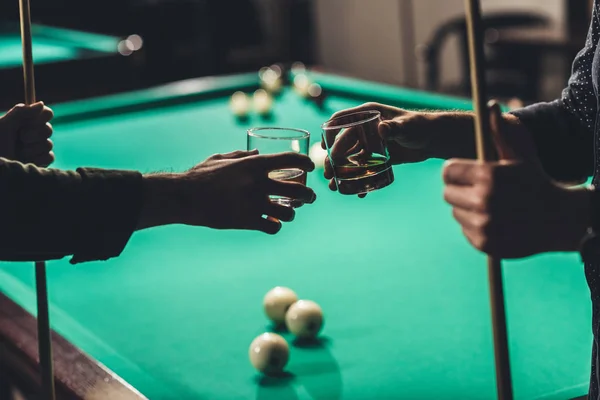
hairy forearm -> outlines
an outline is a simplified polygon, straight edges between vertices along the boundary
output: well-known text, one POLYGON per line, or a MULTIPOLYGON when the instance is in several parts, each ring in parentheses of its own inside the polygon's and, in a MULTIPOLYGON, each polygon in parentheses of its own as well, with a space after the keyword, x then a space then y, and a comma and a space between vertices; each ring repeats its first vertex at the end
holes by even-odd
POLYGON ((424 122, 424 127, 431 135, 428 147, 432 158, 448 159, 451 158, 475 158, 474 117, 473 113, 461 112, 434 112, 423 114, 424 122))
MULTIPOLYGON (((443 112, 427 114, 425 116, 428 120, 432 135, 430 145, 431 157, 444 159, 455 158, 461 158, 472 159, 476 158, 475 129, 474 113, 470 112, 443 112)), ((510 142, 518 141, 521 142, 524 140, 519 140, 519 136, 530 138, 531 136, 526 127, 520 122, 519 118, 511 114, 503 114, 502 128, 502 135, 510 142)), ((531 140, 526 140, 530 143, 535 147, 535 144, 531 140)), ((531 150, 536 152, 535 148, 531 150)))

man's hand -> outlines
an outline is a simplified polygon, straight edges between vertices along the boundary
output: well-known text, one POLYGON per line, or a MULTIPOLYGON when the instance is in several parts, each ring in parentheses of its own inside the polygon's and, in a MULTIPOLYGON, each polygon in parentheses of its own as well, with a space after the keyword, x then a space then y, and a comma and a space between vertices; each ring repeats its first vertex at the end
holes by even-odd
POLYGON ((451 205, 454 218, 459 222, 466 237, 475 248, 490 255, 501 258, 521 258, 544 252, 559 251, 576 251, 589 225, 590 196, 586 189, 568 189, 553 182, 543 171, 536 154, 530 135, 523 132, 519 135, 505 135, 505 123, 496 105, 490 114, 494 142, 500 158, 499 162, 482 163, 477 161, 457 159, 448 161, 443 170, 443 177, 445 184, 444 198, 451 205))
MULTIPOLYGON (((432 129, 425 129, 427 125, 426 114, 417 112, 409 111, 398 108, 377 103, 367 103, 360 106, 340 111, 332 115, 332 119, 344 117, 354 113, 368 111, 379 111, 381 115, 381 121, 379 128, 380 135, 387 143, 391 159, 394 164, 424 161, 430 156, 427 147, 431 139, 430 134, 432 129)), ((323 149, 327 149, 325 141, 332 147, 335 142, 346 142, 347 150, 353 147, 357 140, 344 140, 348 136, 352 136, 352 129, 348 129, 341 135, 337 135, 336 131, 327 131, 327 136, 322 138, 321 145, 323 149)))
POLYGON ((41 167, 46 167, 54 161, 54 155, 52 151, 53 145, 50 139, 52 132, 52 128, 50 121, 53 117, 53 113, 51 109, 45 106, 41 101, 30 106, 26 106, 22 104, 17 105, 7 112, 4 116, 0 118, 0 157, 25 163, 32 163, 41 167))
MULTIPOLYGON (((465 112, 433 112, 411 111, 399 108, 371 102, 335 113, 331 118, 339 118, 356 112, 372 110, 381 112, 381 121, 379 127, 379 133, 387 145, 390 157, 393 164, 411 163, 424 161, 430 158, 439 158, 444 159, 455 157, 474 158, 475 146, 474 137, 473 114, 465 112)), ((337 132, 332 131, 321 141, 322 148, 326 149, 326 140, 330 148, 336 144, 339 152, 349 151, 356 142, 351 138, 353 130, 349 129, 336 137, 337 132)), ((337 190, 333 177, 333 173, 329 159, 326 158, 324 176, 331 181, 329 185, 331 190, 337 190)))
POLYGON ((270 202, 269 196, 274 195, 300 199, 308 203, 313 203, 317 197, 310 188, 298 183, 278 181, 269 178, 268 173, 274 170, 292 168, 312 171, 315 167, 309 157, 295 153, 287 153, 271 155, 258 155, 258 151, 237 151, 232 153, 215 155, 183 174, 157 175, 145 177, 146 190, 145 201, 138 229, 167 224, 182 224, 208 227, 218 229, 240 229, 261 231, 270 234, 275 234, 282 228, 281 221, 293 221, 295 214, 294 209, 270 202))

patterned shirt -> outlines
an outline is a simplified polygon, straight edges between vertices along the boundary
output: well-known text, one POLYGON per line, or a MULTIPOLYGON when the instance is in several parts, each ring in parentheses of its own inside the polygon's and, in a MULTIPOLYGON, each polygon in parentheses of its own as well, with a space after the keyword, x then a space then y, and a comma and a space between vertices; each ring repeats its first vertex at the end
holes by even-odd
MULTIPOLYGON (((593 175, 593 185, 600 188, 600 151, 600 131, 598 115, 599 109, 600 48, 598 44, 600 37, 600 1, 594 1, 592 19, 584 48, 578 54, 573 63, 571 76, 561 98, 552 102, 537 104, 512 112, 517 115, 533 134, 539 153, 540 158, 545 169, 554 179, 565 181, 579 181, 593 175)), ((585 272, 590 291, 592 303, 592 326, 593 336, 589 400, 600 400, 600 360, 598 350, 600 314, 600 263, 590 263, 585 265, 585 272)))

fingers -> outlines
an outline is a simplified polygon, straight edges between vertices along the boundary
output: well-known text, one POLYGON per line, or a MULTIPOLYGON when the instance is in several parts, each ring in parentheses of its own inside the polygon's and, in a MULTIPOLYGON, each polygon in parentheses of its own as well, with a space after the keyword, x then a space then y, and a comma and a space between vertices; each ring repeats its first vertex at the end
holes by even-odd
POLYGON ((54 161, 53 144, 50 139, 46 139, 46 140, 42 142, 38 142, 31 144, 24 145, 18 149, 18 159, 25 163, 32 163, 36 165, 41 167, 45 167, 49 165, 54 161))
POLYGON ((36 166, 45 168, 52 164, 55 160, 55 156, 53 152, 50 152, 42 154, 36 156, 32 156, 27 159, 25 159, 21 162, 25 163, 28 163, 36 165, 36 166))
POLYGON ((239 150, 228 153, 222 154, 220 155, 222 159, 237 159, 257 155, 259 154, 258 150, 254 149, 255 150, 245 151, 239 150))
POLYGON ((332 139, 334 143, 328 142, 331 146, 330 154, 333 160, 338 160, 346 158, 349 152, 358 147, 359 142, 358 133, 357 129, 348 128, 342 133, 336 136, 332 139))
POLYGON ((22 144, 27 145, 33 144, 41 141, 45 141, 52 136, 53 130, 51 123, 47 123, 42 126, 22 129, 19 136, 19 139, 22 144))
MULTIPOLYGON (((394 114, 400 114, 402 110, 397 108, 378 103, 373 102, 369 102, 359 106, 339 111, 333 114, 330 118, 330 120, 336 119, 351 114, 359 112, 372 110, 373 111, 379 111, 384 119, 387 119, 389 115, 394 114)), ((326 130, 323 137, 321 139, 321 146, 323 149, 327 149, 327 144, 331 144, 336 136, 339 132, 339 130, 326 130)))
POLYGON ((490 219, 488 215, 472 211, 459 208, 453 208, 453 216, 465 230, 473 231, 477 230, 481 231, 485 231, 489 228, 490 219))
POLYGON ((295 216, 295 210, 291 207, 284 206, 279 204, 268 201, 264 208, 264 214, 272 217, 278 220, 286 222, 290 222, 294 220, 295 216))
POLYGON ((330 179, 328 186, 331 191, 337 191, 337 185, 335 181, 335 179, 330 179))
POLYGON ((305 155, 293 152, 286 152, 277 154, 258 156, 254 157, 261 157, 262 166, 269 171, 283 169, 297 168, 309 172, 315 170, 315 165, 309 157, 305 155))
POLYGON ((277 233, 281 230, 282 226, 281 222, 275 218, 268 216, 265 218, 260 218, 254 223, 252 227, 257 230, 263 232, 267 234, 273 235, 277 233))
POLYGON ((351 114, 364 111, 379 111, 385 117, 389 112, 393 111, 398 112, 400 109, 379 103, 373 102, 368 102, 358 106, 342 110, 337 112, 332 115, 330 119, 334 119, 342 117, 351 114))
POLYGON ((294 182, 279 181, 271 179, 267 179, 266 190, 269 195, 282 196, 302 201, 311 204, 316 200, 316 194, 312 189, 302 184, 294 182))
POLYGON ((324 161, 324 166, 323 164, 324 170, 324 177, 327 179, 332 179, 334 176, 333 168, 330 160, 329 156, 327 156, 324 161))
POLYGON ((447 185, 444 190, 444 200, 452 206, 467 210, 485 212, 488 206, 488 196, 483 193, 478 187, 468 187, 453 185, 447 185))
POLYGON ((468 186, 483 182, 488 182, 492 180, 493 168, 488 164, 483 164, 473 160, 451 160, 447 161, 443 169, 443 180, 446 185, 455 185, 468 186))
POLYGON ((18 104, 10 110, 7 113, 2 119, 17 128, 27 126, 47 124, 53 117, 53 112, 50 108, 45 106, 43 102, 40 102, 27 106, 23 104, 18 104))

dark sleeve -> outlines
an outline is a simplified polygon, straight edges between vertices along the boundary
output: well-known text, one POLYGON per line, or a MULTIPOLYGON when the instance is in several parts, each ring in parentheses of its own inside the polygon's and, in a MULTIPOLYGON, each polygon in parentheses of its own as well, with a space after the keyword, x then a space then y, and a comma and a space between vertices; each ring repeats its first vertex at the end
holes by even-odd
POLYGON ((566 87, 563 91, 561 98, 552 102, 535 104, 512 112, 532 133, 538 149, 540 159, 547 173, 554 178, 563 181, 573 181, 587 178, 593 174, 594 164, 594 129, 596 121, 597 103, 593 82, 593 75, 599 71, 593 70, 593 62, 598 42, 599 29, 597 8, 595 3, 593 16, 584 48, 579 52, 573 63, 571 76, 566 87))
POLYGON ((71 263, 110 259, 121 253, 136 227, 142 203, 142 175, 137 172, 81 168, 74 171, 64 171, 53 169, 43 169, 0 158, 0 261, 42 261, 72 256, 71 263))

